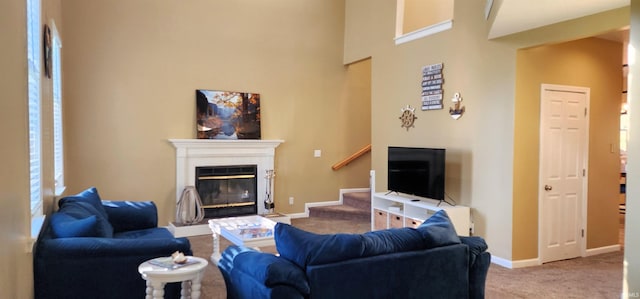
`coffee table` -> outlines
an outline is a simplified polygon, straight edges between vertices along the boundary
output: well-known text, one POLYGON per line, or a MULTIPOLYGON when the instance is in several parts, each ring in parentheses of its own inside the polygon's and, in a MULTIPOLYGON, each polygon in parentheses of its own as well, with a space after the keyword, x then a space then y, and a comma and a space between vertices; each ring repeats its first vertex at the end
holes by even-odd
POLYGON ((213 238, 213 253, 210 260, 216 264, 221 258, 220 245, 220 241, 219 237, 221 236, 228 240, 233 244, 256 248, 264 246, 271 246, 275 245, 274 236, 274 229, 276 222, 258 215, 250 215, 252 216, 233 217, 214 219, 209 220, 209 226, 212 232, 213 238))
POLYGON ((166 262, 166 260, 171 260, 171 257, 158 258, 146 261, 139 265, 138 271, 146 282, 146 299, 155 299, 164 298, 164 287, 166 283, 173 282, 182 282, 181 298, 186 298, 199 299, 201 292, 201 282, 205 269, 208 264, 207 260, 198 257, 188 256, 187 259, 191 264, 178 268, 172 269, 154 264, 154 260, 166 262))

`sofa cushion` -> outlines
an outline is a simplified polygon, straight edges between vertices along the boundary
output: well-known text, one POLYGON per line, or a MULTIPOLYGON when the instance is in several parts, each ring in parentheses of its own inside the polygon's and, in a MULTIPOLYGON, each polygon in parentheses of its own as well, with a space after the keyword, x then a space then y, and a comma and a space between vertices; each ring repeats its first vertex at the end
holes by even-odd
POLYGON ((96 237, 106 237, 110 238, 113 237, 113 228, 110 223, 105 210, 102 206, 101 201, 96 189, 92 187, 76 195, 64 197, 60 200, 58 204, 60 208, 58 212, 66 213, 77 219, 82 219, 94 215, 96 216, 97 233, 96 237))
POLYGON ((280 255, 304 269, 309 265, 324 264, 354 258, 361 256, 364 251, 364 243, 361 235, 351 234, 333 234, 321 235, 305 231, 283 223, 277 223, 275 227, 275 232, 274 237, 277 250, 280 255))
POLYGON ((275 228, 275 240, 277 249, 281 256, 289 260, 305 270, 307 266, 324 264, 342 261, 350 259, 399 252, 418 250, 424 248, 423 235, 413 228, 401 228, 370 232, 362 234, 333 234, 321 235, 305 231, 286 224, 278 223, 275 228))
POLYGON ((462 243, 461 241, 456 232, 456 231, 445 210, 440 210, 423 222, 416 230, 421 233, 424 241, 424 245, 426 249, 443 246, 462 243))
POLYGON ((88 237, 95 237, 98 233, 96 224, 97 220, 95 215, 91 215, 85 218, 77 219, 66 213, 62 213, 58 212, 53 214, 51 217, 50 224, 56 238, 88 237))
POLYGON ((108 216, 108 219, 113 228, 114 233, 150 228, 154 228, 158 226, 158 221, 157 208, 154 202, 150 201, 117 201, 103 200, 102 205, 108 216))
POLYGON ((369 232, 363 234, 364 249, 363 256, 372 256, 397 252, 403 252, 424 249, 424 244, 422 234, 413 228, 404 227, 406 228, 395 228, 369 232))

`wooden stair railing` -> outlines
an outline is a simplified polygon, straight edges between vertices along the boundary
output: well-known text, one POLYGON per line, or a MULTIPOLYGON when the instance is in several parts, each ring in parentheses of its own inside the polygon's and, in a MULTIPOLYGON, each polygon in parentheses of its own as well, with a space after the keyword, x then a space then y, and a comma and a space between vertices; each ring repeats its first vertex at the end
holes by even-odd
POLYGON ((371 151, 371 144, 369 144, 364 147, 348 157, 341 161, 333 165, 332 168, 334 171, 338 170, 343 167, 367 153, 371 151))

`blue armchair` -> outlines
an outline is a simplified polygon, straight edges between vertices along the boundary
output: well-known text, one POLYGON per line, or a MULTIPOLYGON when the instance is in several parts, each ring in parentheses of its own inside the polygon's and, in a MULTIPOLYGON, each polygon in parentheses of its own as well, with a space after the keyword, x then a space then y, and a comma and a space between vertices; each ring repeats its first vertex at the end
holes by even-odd
MULTIPOLYGON (((157 227, 157 208, 153 202, 109 201, 102 201, 95 188, 90 188, 77 195, 65 197, 59 201, 59 210, 48 218, 34 249, 34 277, 35 299, 56 298, 144 298, 146 285, 137 270, 139 264, 149 259, 170 255, 177 250, 189 255, 193 255, 187 238, 176 238, 165 228, 157 227)), ((178 283, 168 284, 165 290, 166 298, 179 298, 180 287, 178 283)))

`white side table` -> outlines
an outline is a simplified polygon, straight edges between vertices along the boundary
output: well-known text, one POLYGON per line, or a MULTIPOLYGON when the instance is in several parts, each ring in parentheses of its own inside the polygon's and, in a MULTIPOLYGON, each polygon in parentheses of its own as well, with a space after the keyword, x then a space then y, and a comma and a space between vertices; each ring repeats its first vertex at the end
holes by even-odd
POLYGON ((164 297, 164 287, 166 283, 173 282, 182 282, 181 298, 188 298, 197 299, 200 297, 201 281, 205 269, 208 264, 207 260, 198 257, 188 256, 188 259, 198 261, 196 263, 173 269, 168 269, 164 267, 153 265, 147 261, 143 262, 138 268, 139 273, 146 282, 146 299, 158 299, 164 297))

